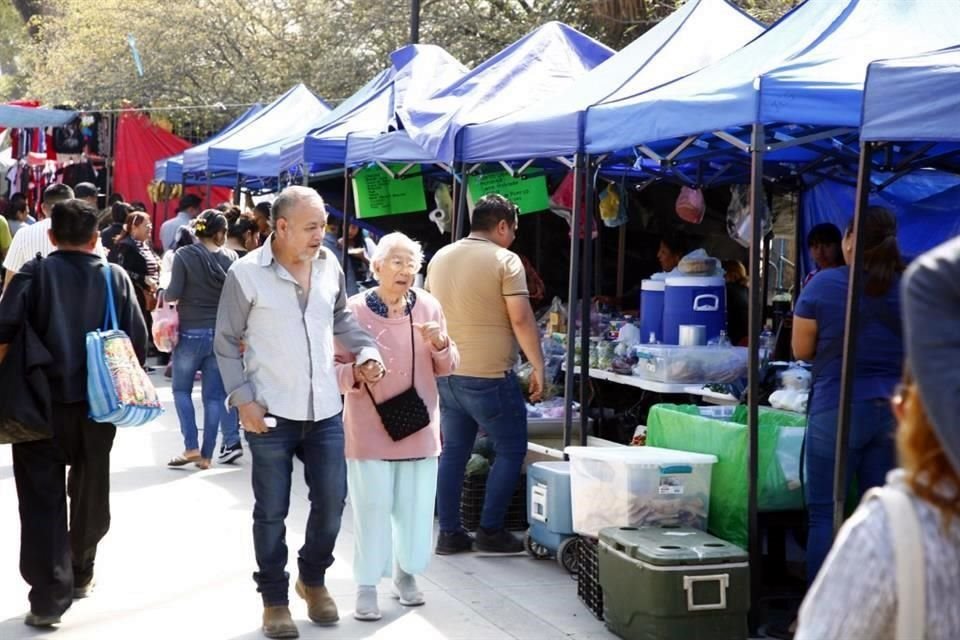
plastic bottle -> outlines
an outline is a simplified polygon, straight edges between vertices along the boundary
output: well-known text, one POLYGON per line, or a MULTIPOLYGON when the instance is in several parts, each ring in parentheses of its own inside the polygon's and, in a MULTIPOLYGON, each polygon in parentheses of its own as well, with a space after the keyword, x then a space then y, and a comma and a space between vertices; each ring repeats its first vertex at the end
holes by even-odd
POLYGON ((776 346, 775 339, 772 329, 772 320, 767 320, 764 328, 760 336, 759 343, 759 347, 761 366, 766 366, 770 361, 773 355, 776 346))
POLYGON ((719 337, 713 338, 708 342, 708 346, 731 347, 732 344, 725 330, 721 330, 719 337))

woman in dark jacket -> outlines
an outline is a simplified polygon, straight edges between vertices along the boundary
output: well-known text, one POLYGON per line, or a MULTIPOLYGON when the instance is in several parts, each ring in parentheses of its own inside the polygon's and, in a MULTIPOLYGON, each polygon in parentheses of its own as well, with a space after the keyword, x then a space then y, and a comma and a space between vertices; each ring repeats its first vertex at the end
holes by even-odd
POLYGON ((155 308, 160 269, 160 261, 150 246, 149 241, 152 230, 152 225, 146 213, 134 211, 128 214, 122 230, 117 237, 113 248, 108 255, 108 260, 124 268, 132 280, 140 307, 148 328, 148 336, 152 331, 152 316, 150 312, 155 308))
POLYGON ((201 469, 209 468, 214 450, 219 426, 223 433, 219 462, 232 462, 242 455, 236 410, 228 411, 225 407, 226 394, 213 347, 217 310, 227 271, 237 258, 234 252, 225 248, 228 225, 225 215, 216 210, 210 209, 201 213, 195 221, 194 232, 199 242, 178 249, 174 255, 171 279, 165 294, 165 301, 177 303, 179 318, 178 342, 172 354, 173 368, 172 385, 175 405, 184 439, 184 452, 169 461, 168 466, 178 468, 193 462, 201 469), (202 400, 204 415, 203 442, 198 444, 198 432, 192 394, 196 372, 201 372, 202 400))

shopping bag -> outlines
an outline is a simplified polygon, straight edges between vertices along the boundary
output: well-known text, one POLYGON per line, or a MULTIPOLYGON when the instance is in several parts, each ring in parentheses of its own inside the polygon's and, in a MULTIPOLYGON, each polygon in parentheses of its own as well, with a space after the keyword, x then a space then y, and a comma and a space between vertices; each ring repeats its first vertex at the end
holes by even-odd
POLYGON ((157 350, 166 353, 171 353, 177 344, 179 327, 179 321, 178 312, 175 305, 166 302, 164 293, 162 290, 158 295, 157 308, 152 311, 153 324, 152 329, 152 337, 157 350))
POLYGON ((104 263, 107 296, 103 328, 88 332, 86 336, 87 376, 87 394, 91 417, 94 421, 113 424, 119 427, 142 425, 153 420, 163 413, 157 393, 147 374, 140 365, 131 341, 127 334, 119 329, 114 301, 111 267, 104 263))

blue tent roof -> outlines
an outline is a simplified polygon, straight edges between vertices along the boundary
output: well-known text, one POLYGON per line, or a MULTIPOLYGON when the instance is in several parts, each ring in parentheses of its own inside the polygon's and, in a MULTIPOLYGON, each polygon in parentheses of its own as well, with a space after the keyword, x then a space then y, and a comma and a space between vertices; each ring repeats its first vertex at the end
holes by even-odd
MULTIPOLYGON (((181 153, 155 162, 154 178, 160 181, 177 185, 183 181, 183 154, 181 153)), ((213 137, 203 143, 207 145, 211 144, 261 111, 264 107, 259 102, 248 108, 246 112, 225 127, 213 137)), ((230 177, 219 180, 223 185, 234 186, 235 181, 230 177)))
POLYGON ((428 99, 408 105, 398 111, 401 122, 411 139, 426 150, 433 159, 451 163, 455 157, 455 140, 460 130, 467 125, 487 122, 513 112, 529 104, 532 99, 560 92, 571 86, 572 82, 610 57, 614 51, 563 23, 549 22, 526 35, 451 84, 435 93, 428 99))
POLYGON ((331 112, 306 136, 291 136, 279 142, 241 152, 240 174, 273 176, 305 162, 312 172, 325 167, 343 166, 345 162, 347 135, 354 132, 380 133, 396 126, 395 111, 408 101, 422 99, 464 74, 468 69, 441 48, 434 45, 410 45, 396 50, 390 55, 391 65, 331 112))
POLYGON ((463 159, 470 161, 521 159, 570 155, 581 148, 581 117, 588 107, 606 99, 612 100, 651 89, 702 68, 738 49, 764 31, 764 26, 724 0, 690 0, 681 7, 619 52, 575 81, 562 96, 547 95, 530 106, 504 118, 468 127, 464 130, 461 148, 463 159))
POLYGON ((188 149, 184 153, 183 169, 185 173, 202 172, 225 172, 236 173, 240 152, 290 135, 299 131, 301 136, 315 126, 331 109, 302 84, 298 84, 254 116, 214 141, 188 149))
POLYGON ((861 136, 862 140, 889 141, 901 140, 960 142, 960 69, 960 46, 913 57, 873 62, 869 67, 864 95, 861 136))
POLYGON ((0 128, 29 128, 58 127, 68 124, 77 117, 78 112, 65 110, 27 107, 18 105, 0 104, 0 128))
POLYGON ((377 160, 385 162, 409 162, 430 163, 435 161, 434 157, 410 138, 406 131, 401 130, 382 134, 362 133, 350 134, 347 139, 347 149, 345 161, 347 166, 355 166, 365 164, 377 160))
POLYGON ((907 0, 807 0, 752 42, 718 62, 658 89, 615 101, 607 101, 587 111, 584 143, 588 152, 601 153, 639 144, 762 123, 799 123, 813 125, 859 126, 862 94, 867 65, 877 58, 918 53, 934 47, 952 46, 960 41, 960 3, 907 0))

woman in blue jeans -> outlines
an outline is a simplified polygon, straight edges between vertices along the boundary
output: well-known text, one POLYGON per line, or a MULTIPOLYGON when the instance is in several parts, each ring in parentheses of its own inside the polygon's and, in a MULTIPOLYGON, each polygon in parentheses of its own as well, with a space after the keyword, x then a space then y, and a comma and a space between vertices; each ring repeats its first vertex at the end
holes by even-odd
POLYGON ((179 316, 179 338, 172 355, 173 367, 172 385, 175 405, 184 441, 184 452, 168 461, 169 467, 181 467, 193 463, 201 469, 208 469, 211 463, 219 426, 224 433, 219 462, 232 462, 242 455, 236 411, 227 411, 224 404, 226 394, 213 348, 213 342, 219 298, 230 266, 238 258, 234 252, 224 248, 228 226, 225 216, 216 210, 205 210, 195 221, 194 230, 198 243, 180 248, 175 252, 170 283, 165 293, 166 302, 176 302, 179 316), (204 414, 203 442, 199 444, 192 392, 197 371, 201 373, 202 399, 204 414))
MULTIPOLYGON (((902 372, 904 353, 900 313, 899 284, 904 265, 897 242, 897 227, 894 215, 882 207, 869 207, 862 217, 861 230, 863 236, 864 294, 860 301, 858 341, 856 351, 848 457, 846 462, 848 486, 855 476, 860 495, 871 488, 884 485, 886 473, 895 467, 894 419, 888 402, 902 372)), ((792 338, 794 356, 814 363, 813 387, 809 403, 809 415, 805 446, 805 478, 809 525, 807 549, 807 581, 813 582, 831 546, 833 533, 833 487, 843 345, 849 272, 849 266, 820 271, 804 289, 796 305, 792 338)), ((846 263, 851 265, 853 245, 852 228, 848 228, 842 243, 846 263)))

